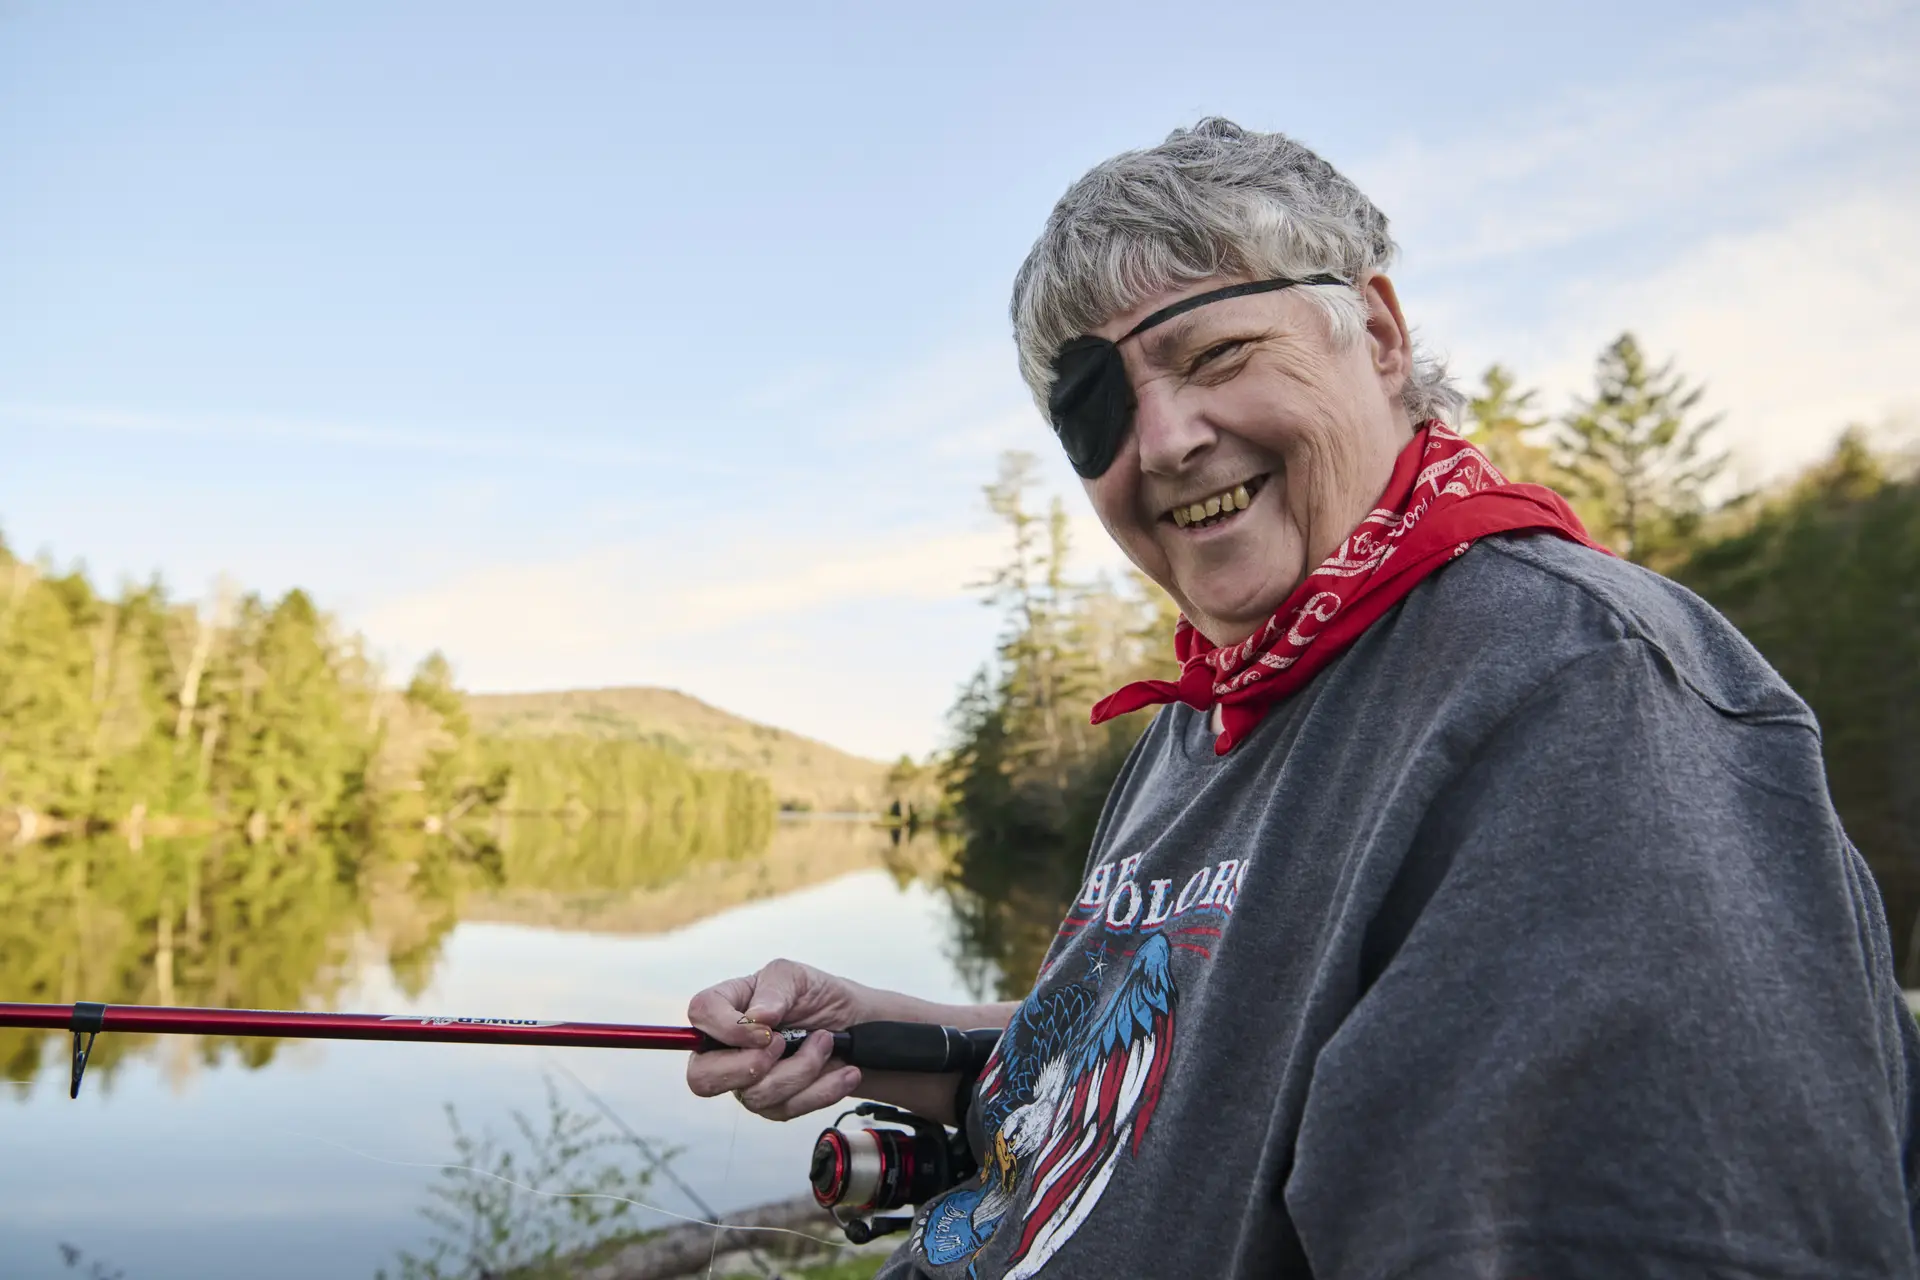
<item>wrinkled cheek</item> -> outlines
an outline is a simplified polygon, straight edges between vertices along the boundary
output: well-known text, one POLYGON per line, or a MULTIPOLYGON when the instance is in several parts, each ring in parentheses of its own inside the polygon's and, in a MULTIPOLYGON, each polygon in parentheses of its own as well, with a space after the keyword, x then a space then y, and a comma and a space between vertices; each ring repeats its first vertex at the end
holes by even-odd
POLYGON ((1269 481, 1274 501, 1272 516, 1275 536, 1303 540, 1310 523, 1307 513, 1311 510, 1313 491, 1312 479, 1314 468, 1298 455, 1302 452, 1296 449, 1284 462, 1283 470, 1269 481))
POLYGON ((1306 541, 1298 513, 1291 501, 1291 495, 1283 488, 1273 495, 1273 506, 1259 531, 1258 540, 1248 545, 1244 563, 1235 567, 1244 582, 1265 595, 1280 588, 1282 596, 1297 580, 1305 553, 1306 541))
POLYGON ((1349 517, 1346 505, 1339 501, 1339 494, 1351 490, 1359 468, 1348 444, 1336 438, 1320 438, 1300 447, 1288 461, 1285 514, 1290 531, 1307 553, 1323 559, 1354 524, 1359 516, 1349 517))

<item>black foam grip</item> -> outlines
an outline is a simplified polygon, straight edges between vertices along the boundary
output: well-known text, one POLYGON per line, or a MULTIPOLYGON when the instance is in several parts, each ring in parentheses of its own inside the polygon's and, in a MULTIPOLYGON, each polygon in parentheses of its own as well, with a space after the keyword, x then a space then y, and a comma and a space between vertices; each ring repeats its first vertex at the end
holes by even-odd
POLYGON ((903 1022, 867 1022, 834 1034, 835 1055, 862 1069, 936 1073, 974 1071, 984 1064, 999 1036, 997 1029, 967 1031, 931 1024, 903 1022))

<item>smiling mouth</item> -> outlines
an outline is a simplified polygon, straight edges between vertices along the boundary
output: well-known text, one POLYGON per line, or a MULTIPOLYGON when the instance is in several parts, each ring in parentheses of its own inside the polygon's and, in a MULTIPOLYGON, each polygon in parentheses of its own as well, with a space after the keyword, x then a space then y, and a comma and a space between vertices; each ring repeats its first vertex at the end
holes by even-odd
POLYGON ((1263 474, 1203 499, 1172 508, 1160 517, 1182 529, 1196 530, 1207 529, 1226 523, 1246 509, 1265 484, 1268 477, 1263 474))

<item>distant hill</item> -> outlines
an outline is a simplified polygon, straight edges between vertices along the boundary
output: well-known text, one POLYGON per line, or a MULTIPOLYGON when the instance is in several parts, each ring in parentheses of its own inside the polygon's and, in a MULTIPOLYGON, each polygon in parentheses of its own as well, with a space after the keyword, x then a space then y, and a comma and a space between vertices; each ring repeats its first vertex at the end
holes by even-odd
POLYGON ((466 702, 476 730, 484 734, 502 736, 550 736, 563 734, 648 741, 704 767, 737 768, 766 777, 781 805, 819 811, 875 811, 881 807, 888 764, 851 755, 812 739, 735 716, 678 691, 648 686, 517 694, 469 694, 466 702))
POLYGON ((666 885, 643 889, 562 892, 530 888, 513 888, 478 893, 462 902, 462 920, 526 924, 541 928, 649 935, 681 928, 737 905, 791 893, 847 875, 884 868, 899 877, 914 874, 930 876, 937 857, 935 842, 925 837, 908 843, 904 852, 893 847, 887 832, 871 824, 797 819, 777 823, 766 851, 749 858, 698 861, 666 885))

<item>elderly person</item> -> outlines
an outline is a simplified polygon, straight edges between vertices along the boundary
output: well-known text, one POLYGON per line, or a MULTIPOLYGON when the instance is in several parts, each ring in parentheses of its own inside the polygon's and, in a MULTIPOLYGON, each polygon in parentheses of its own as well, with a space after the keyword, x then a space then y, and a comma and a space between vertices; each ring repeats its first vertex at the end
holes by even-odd
POLYGON ((966 1126, 983 1171, 922 1208, 885 1277, 1912 1277, 1915 1025, 1895 982, 1877 890, 1829 804, 1814 717, 1728 623, 1681 587, 1596 549, 1555 494, 1506 481, 1448 425, 1462 399, 1411 336, 1391 281, 1386 219, 1351 182, 1297 142, 1212 120, 1094 168, 1061 199, 1015 282, 1012 312, 1021 368, 1113 540, 1179 604, 1181 679, 1120 690, 1095 717, 1165 703, 1121 770, 1094 839, 1082 888, 1024 1002, 962 1010, 864 987, 785 960, 695 996, 691 1021, 731 1046, 690 1060, 690 1087, 783 1120, 858 1093, 966 1126), (771 1027, 836 1028, 875 1018, 1006 1027, 979 1081, 859 1074, 820 1035, 784 1061, 771 1027))

